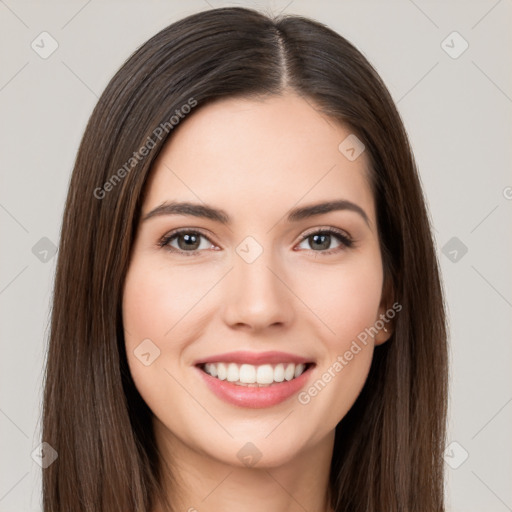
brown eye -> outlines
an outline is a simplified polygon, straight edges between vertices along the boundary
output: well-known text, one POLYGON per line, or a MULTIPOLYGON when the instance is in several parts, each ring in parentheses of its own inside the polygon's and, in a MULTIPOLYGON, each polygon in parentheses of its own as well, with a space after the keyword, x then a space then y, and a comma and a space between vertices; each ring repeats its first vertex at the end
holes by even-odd
POLYGON ((346 234, 330 229, 326 229, 305 235, 302 240, 301 244, 307 243, 308 247, 304 247, 307 249, 325 254, 330 254, 352 246, 353 242, 346 234), (334 241, 338 244, 332 247, 333 241, 334 241))
POLYGON ((187 255, 194 255, 204 249, 210 249, 215 247, 207 237, 199 232, 191 230, 183 230, 177 232, 171 233, 165 236, 159 243, 160 246, 168 248, 172 252, 183 253, 187 253, 187 255))

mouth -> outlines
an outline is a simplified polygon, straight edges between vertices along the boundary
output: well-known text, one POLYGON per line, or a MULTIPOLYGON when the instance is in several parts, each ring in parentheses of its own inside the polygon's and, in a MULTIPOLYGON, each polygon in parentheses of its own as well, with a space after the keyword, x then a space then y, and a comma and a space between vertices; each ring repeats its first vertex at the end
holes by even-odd
POLYGON ((194 366, 200 375, 201 379, 216 396, 229 404, 249 408, 261 408, 274 406, 288 399, 300 391, 309 380, 316 363, 305 358, 280 352, 253 353, 249 352, 232 352, 197 361, 194 366))

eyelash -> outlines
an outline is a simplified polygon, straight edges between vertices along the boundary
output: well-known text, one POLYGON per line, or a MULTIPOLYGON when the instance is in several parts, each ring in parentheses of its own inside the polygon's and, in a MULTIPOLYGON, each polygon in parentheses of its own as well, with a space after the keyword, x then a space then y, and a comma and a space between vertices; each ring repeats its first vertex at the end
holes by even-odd
MULTIPOLYGON (((354 243, 352 238, 342 231, 332 228, 319 229, 305 234, 298 243, 300 244, 309 238, 315 235, 331 235, 338 239, 342 246, 323 251, 315 251, 310 249, 311 252, 318 253, 323 256, 327 256, 349 248, 353 247, 354 243)), ((171 232, 162 237, 158 243, 158 247, 167 249, 171 253, 181 254, 185 256, 198 256, 202 251, 197 250, 185 251, 172 247, 168 245, 172 240, 181 234, 196 234, 205 238, 214 245, 208 237, 198 229, 183 228, 171 232)))

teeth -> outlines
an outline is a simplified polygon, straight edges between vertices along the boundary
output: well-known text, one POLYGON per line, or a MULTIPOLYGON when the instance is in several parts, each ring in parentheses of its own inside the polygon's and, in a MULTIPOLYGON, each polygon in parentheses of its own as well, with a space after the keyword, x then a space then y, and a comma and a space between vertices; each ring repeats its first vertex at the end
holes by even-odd
POLYGON ((209 363, 208 362, 205 366, 205 371, 211 375, 211 376, 216 377, 218 376, 218 373, 217 366, 209 363))
POLYGON ((239 377, 240 382, 249 384, 250 383, 255 383, 257 380, 257 374, 256 367, 252 365, 247 364, 243 364, 240 366, 239 377))
POLYGON ((247 364, 239 365, 235 363, 206 363, 203 368, 206 373, 221 380, 226 380, 230 382, 242 385, 268 385, 277 382, 289 381, 300 376, 305 370, 306 364, 282 363, 275 365, 266 364, 258 366, 247 364))
POLYGON ((235 382, 239 380, 239 370, 238 366, 234 363, 230 363, 228 366, 227 373, 227 381, 231 382, 235 382))
POLYGON ((305 365, 303 364, 299 364, 295 367, 294 376, 296 378, 301 375, 304 371, 305 369, 305 365))
POLYGON ((219 365, 212 365, 217 367, 217 378, 221 380, 225 380, 227 376, 227 369, 225 364, 221 363, 217 364, 219 365))
POLYGON ((288 381, 292 380, 294 378, 295 370, 295 365, 291 364, 288 364, 285 369, 284 374, 285 379, 288 381))
POLYGON ((284 381, 285 375, 284 365, 282 364, 278 364, 274 369, 274 381, 276 382, 280 382, 284 381))

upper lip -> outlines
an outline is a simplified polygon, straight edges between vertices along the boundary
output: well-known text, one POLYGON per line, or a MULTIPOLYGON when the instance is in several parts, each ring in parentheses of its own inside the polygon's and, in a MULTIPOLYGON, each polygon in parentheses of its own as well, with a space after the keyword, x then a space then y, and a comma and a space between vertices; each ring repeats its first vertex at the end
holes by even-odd
POLYGON ((224 353, 214 355, 195 361, 194 365, 201 365, 207 363, 216 363, 221 362, 256 365, 286 363, 304 364, 313 362, 312 360, 293 354, 276 351, 259 352, 239 351, 232 352, 224 353))

